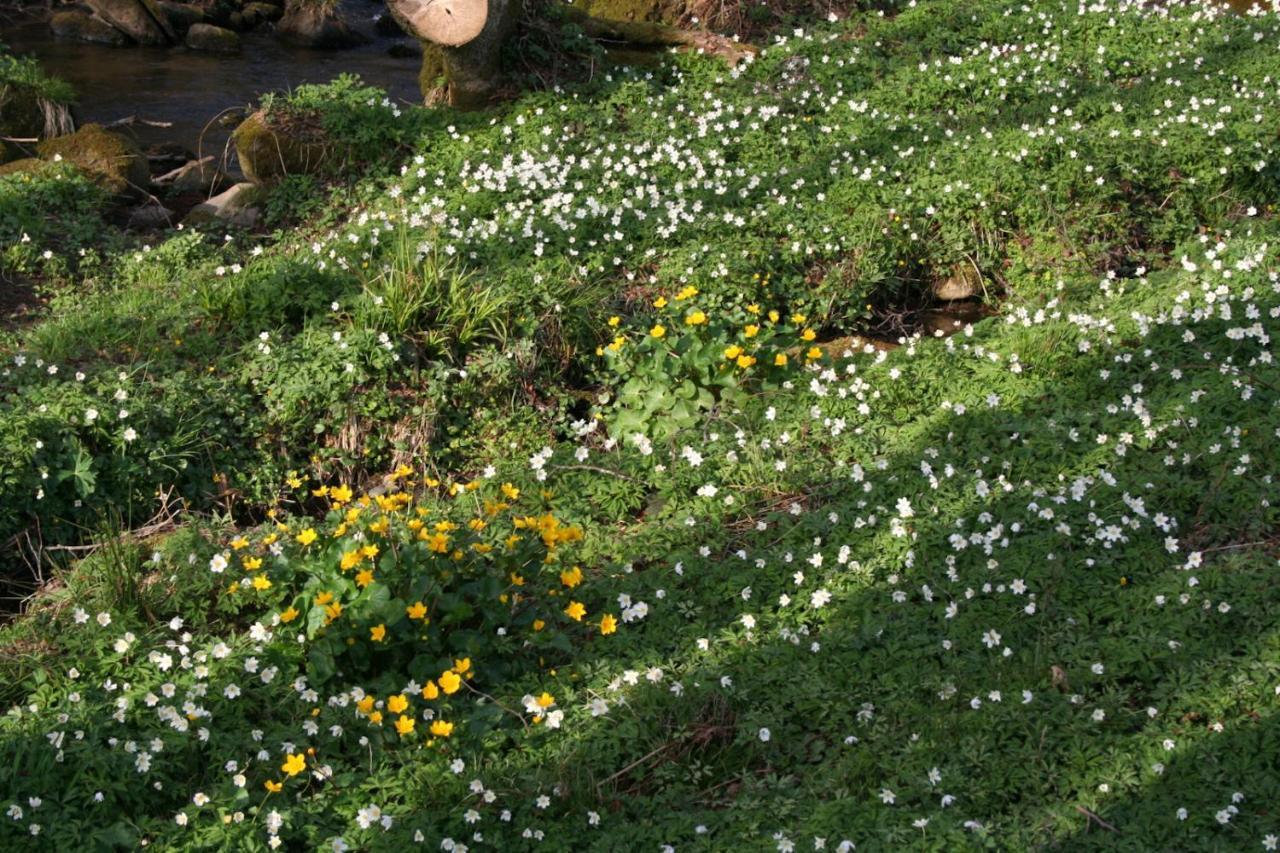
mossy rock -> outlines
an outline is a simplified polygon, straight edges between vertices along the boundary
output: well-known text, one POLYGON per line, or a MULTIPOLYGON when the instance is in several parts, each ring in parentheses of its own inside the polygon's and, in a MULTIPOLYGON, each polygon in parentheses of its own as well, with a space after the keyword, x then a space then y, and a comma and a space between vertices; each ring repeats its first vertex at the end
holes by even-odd
POLYGON ((440 95, 446 74, 445 60, 442 48, 430 42, 422 41, 422 61, 418 80, 420 91, 425 102, 432 103, 440 99, 440 95))
POLYGON ((186 47, 194 50, 223 53, 238 53, 241 49, 241 41, 239 36, 231 30, 204 23, 196 23, 189 28, 185 40, 186 47))
POLYGON ((92 177, 95 183, 115 196, 137 195, 144 192, 149 183, 149 168, 145 157, 135 143, 127 137, 107 130, 96 124, 87 124, 75 133, 46 140, 37 145, 37 152, 42 159, 53 160, 59 157, 76 165, 92 177))
POLYGON ((26 157, 8 162, 0 166, 0 177, 21 174, 37 175, 46 170, 54 168, 52 164, 35 157, 26 157))
POLYGON ((267 183, 291 174, 318 174, 335 152, 336 146, 327 138, 316 123, 288 113, 268 114, 260 110, 248 116, 236 129, 232 135, 241 169, 247 178, 256 183, 267 183))
POLYGON ((123 46, 129 41, 125 35, 110 24, 98 17, 78 10, 57 11, 50 19, 50 28, 56 37, 84 42, 123 46))
POLYGON ((38 138, 43 135, 45 127, 45 116, 38 97, 30 87, 16 84, 0 84, 0 135, 23 139, 38 138))

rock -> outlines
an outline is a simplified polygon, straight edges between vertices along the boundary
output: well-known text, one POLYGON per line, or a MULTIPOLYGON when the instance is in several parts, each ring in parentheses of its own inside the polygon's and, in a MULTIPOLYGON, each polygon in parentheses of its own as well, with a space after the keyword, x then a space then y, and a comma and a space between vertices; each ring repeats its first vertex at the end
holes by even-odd
POLYGON ((367 43, 369 39, 354 30, 339 17, 336 9, 322 7, 316 4, 295 2, 289 5, 276 27, 276 33, 283 41, 296 46, 314 48, 337 49, 352 47, 367 43))
POLYGON ((416 49, 412 46, 403 42, 395 42, 387 49, 387 54, 394 58, 415 58, 421 55, 420 49, 416 49))
POLYGON ((245 5, 241 12, 247 24, 251 29, 265 22, 276 22, 283 16, 283 11, 280 7, 260 2, 252 2, 245 5))
POLYGON ((0 177, 17 174, 36 174, 50 167, 49 163, 34 157, 25 157, 0 165, 0 177))
POLYGON ((187 33, 185 42, 188 47, 194 50, 225 53, 236 53, 240 51, 241 47, 240 37, 233 31, 205 23, 192 24, 187 33))
POLYGON ((318 129, 295 122, 279 122, 260 110, 247 117, 233 133, 232 137, 241 169, 247 178, 256 183, 264 183, 291 174, 315 173, 321 169, 333 146, 326 140, 318 129))
POLYGON ((42 159, 51 160, 59 158, 69 161, 88 173, 99 186, 116 196, 133 195, 145 192, 150 176, 147 161, 135 143, 126 136, 106 130, 97 124, 87 124, 75 133, 46 140, 37 145, 37 152, 42 159))
POLYGON ((174 212, 157 203, 150 203, 132 209, 129 213, 126 227, 137 230, 154 230, 172 227, 174 223, 174 212))
POLYGON ((46 99, 33 86, 15 82, 0 87, 0 136, 16 139, 36 139, 70 133, 75 129, 68 106, 46 99))
POLYGON ((176 35, 181 37, 186 35, 192 26, 205 20, 205 12, 199 7, 192 4, 176 2, 169 0, 157 0, 157 5, 165 16, 176 35))
POLYGON ((976 269, 966 261, 961 261, 953 266, 946 278, 934 282, 931 287, 931 294, 936 300, 949 301, 968 299, 978 296, 984 291, 982 280, 976 269))
POLYGON ((145 45, 160 45, 176 43, 177 36, 167 17, 154 0, 85 0, 96 15, 137 43, 145 45))
POLYGON ((261 188, 251 182, 242 182, 209 200, 192 208, 185 218, 183 223, 198 224, 222 222, 232 225, 248 228, 255 226, 260 216, 259 204, 264 196, 261 188))
POLYGON ((374 27, 376 34, 387 37, 400 37, 406 35, 405 30, 390 13, 380 15, 376 20, 374 27))
POLYGON ((72 10, 56 12, 50 19, 50 28, 56 37, 85 42, 122 46, 126 44, 128 40, 124 34, 101 18, 82 11, 72 10))

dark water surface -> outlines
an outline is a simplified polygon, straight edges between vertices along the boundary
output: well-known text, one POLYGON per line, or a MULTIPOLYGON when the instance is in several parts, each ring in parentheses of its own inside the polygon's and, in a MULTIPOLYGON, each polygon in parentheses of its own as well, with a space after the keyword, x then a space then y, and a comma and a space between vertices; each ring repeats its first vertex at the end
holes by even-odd
MULTIPOLYGON (((77 121, 107 123, 128 117, 171 123, 171 127, 159 128, 136 123, 130 129, 142 145, 174 141, 199 154, 221 156, 231 130, 212 121, 223 110, 251 105, 262 93, 287 90, 300 84, 326 82, 344 72, 357 74, 368 84, 384 89, 395 100, 418 103, 419 58, 393 58, 386 53, 395 40, 378 38, 370 45, 342 51, 320 51, 289 47, 267 32, 241 33, 243 49, 239 55, 223 55, 193 51, 183 47, 113 47, 56 39, 42 19, 0 21, 0 39, 16 53, 35 55, 46 71, 70 82, 78 92, 77 121)), ((372 35, 372 21, 383 9, 382 4, 359 2, 344 6, 345 17, 355 28, 372 35)))

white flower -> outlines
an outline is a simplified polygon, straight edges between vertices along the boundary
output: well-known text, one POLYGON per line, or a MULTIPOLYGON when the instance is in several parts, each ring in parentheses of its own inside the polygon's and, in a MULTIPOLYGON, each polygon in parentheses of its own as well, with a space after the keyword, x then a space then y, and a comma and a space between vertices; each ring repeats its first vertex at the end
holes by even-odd
POLYGON ((766 727, 761 727, 758 732, 758 736, 761 742, 769 742, 771 738, 771 731, 766 727))

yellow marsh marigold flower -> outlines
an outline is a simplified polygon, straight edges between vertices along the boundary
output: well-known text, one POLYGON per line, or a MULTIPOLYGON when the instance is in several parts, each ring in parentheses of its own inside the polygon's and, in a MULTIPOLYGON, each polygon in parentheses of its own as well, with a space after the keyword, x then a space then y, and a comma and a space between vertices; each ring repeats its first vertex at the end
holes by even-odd
POLYGON ((386 634, 386 627, 382 623, 376 626, 373 626, 370 630, 371 639, 376 642, 381 642, 385 640, 386 634))
POLYGON ((801 332, 801 337, 805 342, 810 342, 816 339, 816 334, 812 328, 806 328, 801 332))
POLYGON ((264 781, 264 786, 267 791, 271 793, 279 793, 283 788, 283 783, 270 780, 264 781))
POLYGON ((289 754, 281 767, 282 772, 291 777, 301 773, 306 767, 306 763, 305 756, 300 752, 295 754, 289 754))
POLYGON ((300 614, 298 610, 291 606, 279 614, 281 622, 286 624, 297 618, 300 614))
POLYGON ((296 539, 301 545, 308 546, 314 542, 317 538, 317 532, 312 528, 308 527, 296 536, 296 539))
POLYGON ((252 584, 255 589, 260 591, 264 591, 271 588, 272 584, 268 578, 262 575, 258 575, 253 578, 252 584))
POLYGON ((329 493, 329 497, 334 504, 343 504, 348 502, 352 499, 353 495, 352 489, 348 486, 344 484, 337 487, 332 488, 329 493))
POLYGON ((356 584, 362 588, 365 588, 373 582, 374 578, 373 571, 366 569, 356 574, 356 584))
POLYGON ((262 567, 262 559, 257 557, 246 557, 241 560, 245 571, 254 571, 262 567))
POLYGON ((438 737, 448 737, 452 734, 455 724, 441 720, 436 720, 431 725, 430 730, 432 735, 438 737))
POLYGON ((685 322, 688 325, 701 325, 707 323, 707 315, 700 310, 695 310, 686 317, 685 322))
POLYGON ((586 608, 581 602, 571 601, 564 611, 565 614, 575 621, 581 621, 586 614, 586 608))
POLYGON ((767 315, 770 321, 774 323, 778 322, 780 318, 779 312, 775 310, 770 310, 767 315))
POLYGON ((371 560, 377 556, 379 552, 379 547, 375 544, 371 544, 364 546, 360 549, 360 553, 363 558, 371 560))
POLYGON ((736 359, 736 363, 739 368, 747 369, 755 365, 757 360, 754 356, 743 354, 736 359))
POLYGON ((553 695, 545 691, 535 699, 536 704, 541 708, 545 710, 555 705, 555 700, 553 695))
POLYGON ((666 328, 660 324, 656 324, 651 328, 649 333, 653 338, 660 339, 666 335, 666 328))
POLYGON ((664 296, 659 296, 653 303, 654 307, 660 309, 664 307, 668 304, 664 296))
POLYGON ((440 695, 440 691, 435 683, 429 681, 421 690, 422 697, 427 700, 434 700, 440 695))
POLYGON ((514 500, 518 499, 520 492, 519 488, 508 482, 502 484, 501 489, 504 496, 510 500, 514 500))
POLYGON ((788 362, 788 357, 782 353, 775 354, 774 363, 775 366, 785 366, 788 362))
POLYGON ((533 630, 536 632, 540 632, 545 626, 545 621, 539 619, 535 619, 532 624, 533 630))
POLYGON ((395 724, 395 728, 398 734, 402 737, 406 736, 412 733, 415 725, 415 720, 411 717, 402 715, 397 718, 395 724))
POLYGON ((696 296, 699 292, 697 288, 691 285, 687 285, 678 292, 674 298, 678 301, 682 301, 696 296))
POLYGON ((364 697, 356 702, 356 706, 359 712, 367 715, 373 711, 375 703, 375 697, 371 694, 366 694, 364 697))
POLYGON ((462 680, 460 676, 451 670, 446 670, 437 680, 438 685, 445 694, 451 695, 459 690, 462 680))
POLYGON ((737 345, 731 345, 722 352, 725 359, 733 360, 743 353, 743 349, 737 345))
POLYGON ((791 315, 791 322, 796 325, 801 325, 805 323, 807 319, 806 315, 798 313, 791 315))
POLYGON ((368 717, 370 723, 374 725, 380 725, 383 717, 382 712, 374 710, 368 717))
POLYGON ((743 335, 747 338, 751 338, 757 335, 759 331, 759 325, 749 324, 744 327, 743 335))
POLYGON ((319 606, 324 606, 333 600, 333 594, 328 591, 322 591, 316 595, 313 603, 319 606))
POLYGON ((607 322, 608 326, 613 327, 617 327, 620 323, 620 316, 615 315, 608 318, 607 322))
POLYGON ((465 678, 471 672, 472 664, 470 657, 455 659, 452 671, 465 678))
POLYGON ((297 489, 301 488, 303 484, 303 479, 296 477, 291 477, 286 480, 286 484, 293 489, 297 489))
POLYGON ((560 581, 567 587, 571 589, 575 587, 581 583, 583 579, 583 573, 579 566, 574 566, 572 569, 560 572, 560 581))
POLYGON ((325 486, 319 487, 319 488, 312 490, 312 495, 316 497, 324 497, 328 495, 329 491, 329 487, 325 486))
POLYGON ((248 540, 242 536, 236 538, 230 543, 233 550, 240 550, 246 548, 250 544, 248 540))
POLYGON ((384 517, 370 524, 369 527, 370 532, 381 535, 385 535, 389 531, 390 525, 390 520, 384 517))
POLYGON ((406 613, 409 618, 417 620, 425 617, 427 613, 427 607, 423 602, 419 601, 406 607, 406 613))
POLYGON ((810 360, 817 360, 822 358, 823 352, 820 348, 815 346, 810 348, 806 353, 806 358, 810 360))
POLYGON ((602 619, 600 623, 600 631, 602 635, 609 635, 615 633, 617 629, 617 621, 612 615, 606 614, 602 619))
POLYGON ((386 705, 387 709, 392 713, 400 714, 408 708, 409 704, 407 698, 402 694, 398 694, 388 698, 386 705))
POLYGON ((335 620, 340 616, 343 611, 343 605, 339 602, 334 602, 326 606, 325 610, 329 623, 335 620))

